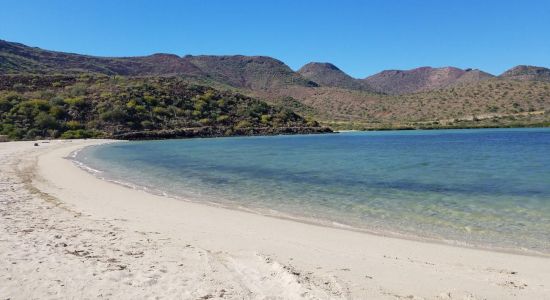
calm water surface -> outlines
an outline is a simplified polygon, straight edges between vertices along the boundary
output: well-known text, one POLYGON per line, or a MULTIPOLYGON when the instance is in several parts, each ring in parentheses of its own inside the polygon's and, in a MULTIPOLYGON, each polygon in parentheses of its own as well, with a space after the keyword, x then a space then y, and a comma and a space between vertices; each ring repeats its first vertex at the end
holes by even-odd
POLYGON ((132 142, 117 143, 87 148, 76 155, 77 160, 101 172, 98 176, 197 201, 205 201, 254 210, 262 213, 288 216, 328 224, 409 235, 462 244, 550 253, 550 129, 488 129, 484 130, 455 130, 360 132, 320 135, 228 138, 132 142))

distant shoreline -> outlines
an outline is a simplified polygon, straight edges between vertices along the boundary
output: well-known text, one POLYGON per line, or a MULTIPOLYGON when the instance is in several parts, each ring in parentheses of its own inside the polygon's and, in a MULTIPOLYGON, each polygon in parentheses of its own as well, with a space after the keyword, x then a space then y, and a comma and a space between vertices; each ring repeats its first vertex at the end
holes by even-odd
POLYGON ((550 123, 539 123, 535 124, 527 124, 523 125, 519 124, 516 124, 512 126, 490 126, 492 125, 484 126, 399 126, 391 127, 393 126, 374 128, 369 127, 361 129, 345 129, 337 130, 339 129, 334 129, 335 132, 343 132, 366 131, 395 131, 418 130, 438 130, 461 129, 498 129, 531 128, 550 128, 550 123))
MULTIPOLYGON (((111 139, 124 141, 125 140, 143 141, 152 140, 188 139, 200 138, 245 137, 265 136, 265 137, 281 135, 309 135, 328 134, 347 133, 351 132, 402 131, 440 130, 465 130, 488 129, 523 129, 528 128, 535 129, 539 128, 544 129, 550 128, 550 126, 535 126, 493 127, 441 127, 415 128, 409 127, 405 128, 401 127, 395 128, 394 127, 370 129, 349 129, 327 131, 324 129, 312 132, 306 132, 288 133, 280 132, 269 134, 259 132, 255 134, 229 135, 231 136, 221 135, 194 135, 190 136, 180 135, 176 135, 172 137, 159 137, 162 136, 166 136, 163 134, 157 135, 153 132, 146 138, 136 138, 144 133, 130 133, 111 138, 111 139)), ((61 139, 48 139, 45 141, 70 141, 74 139, 61 139)), ((3 139, 0 135, 0 143, 5 142, 15 142, 7 139, 3 139)), ((20 140, 21 142, 26 141, 41 141, 45 139, 35 139, 31 140, 20 140)), ((107 139, 99 137, 100 138, 88 138, 91 140, 98 140, 107 139)))

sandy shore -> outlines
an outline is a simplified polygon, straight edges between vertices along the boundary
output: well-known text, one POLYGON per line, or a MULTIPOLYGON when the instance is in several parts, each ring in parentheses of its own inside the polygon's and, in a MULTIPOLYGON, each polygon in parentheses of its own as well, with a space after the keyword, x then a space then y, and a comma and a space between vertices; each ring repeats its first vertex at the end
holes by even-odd
POLYGON ((34 147, 32 142, 0 143, 0 299, 76 299, 99 298, 128 299, 161 298, 176 299, 298 299, 550 299, 550 259, 546 258, 494 252, 385 237, 307 224, 161 197, 100 180, 80 169, 64 157, 83 146, 100 143, 105 141, 55 141, 34 147))

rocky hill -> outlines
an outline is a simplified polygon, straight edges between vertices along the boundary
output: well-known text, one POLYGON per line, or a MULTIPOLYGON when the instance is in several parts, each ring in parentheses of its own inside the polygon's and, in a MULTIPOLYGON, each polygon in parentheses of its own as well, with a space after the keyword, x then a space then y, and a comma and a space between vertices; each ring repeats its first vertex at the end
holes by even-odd
POLYGON ((550 69, 541 67, 532 66, 520 65, 506 71, 498 77, 509 79, 518 80, 539 81, 550 81, 550 69))
POLYGON ((292 85, 302 86, 306 87, 311 86, 317 86, 317 84, 304 78, 296 73, 281 61, 269 57, 261 56, 244 56, 240 55, 230 56, 205 56, 186 56, 184 59, 196 66, 211 79, 235 87, 256 90, 262 90, 292 85))
POLYGON ((352 77, 347 74, 331 63, 327 63, 311 62, 300 68, 297 72, 305 78, 310 80, 322 86, 331 87, 335 87, 347 89, 371 91, 371 89, 366 82, 352 77))
POLYGON ((0 40, 0 74, 17 74, 21 73, 44 74, 50 74, 55 73, 64 74, 88 72, 109 75, 141 76, 146 75, 174 75, 178 74, 191 75, 203 75, 199 68, 198 68, 186 60, 171 54, 154 54, 149 56, 137 57, 125 57, 119 58, 99 57, 69 53, 44 50, 39 48, 29 47, 22 44, 9 42, 0 40))
POLYGON ((205 80, 212 80, 232 87, 252 89, 264 89, 275 88, 287 85, 316 86, 317 84, 304 78, 280 61, 269 57, 259 56, 189 56, 181 57, 171 54, 156 54, 139 57, 123 57, 117 58, 92 56, 44 50, 39 48, 29 47, 22 44, 9 42, 0 40, 0 74, 19 74, 23 73, 40 74, 70 74, 86 72, 108 75, 137 76, 189 76, 205 80))
POLYGON ((436 68, 428 67, 421 67, 410 70, 387 70, 365 78, 364 81, 376 91, 383 93, 396 95, 397 94, 403 94, 420 92, 444 88, 459 83, 473 83, 482 80, 488 79, 494 76, 478 70, 467 69, 465 70, 453 67, 436 68))
MULTIPOLYGON (((370 107, 365 119, 385 124, 400 124, 404 127, 451 127, 482 127, 489 126, 498 127, 535 125, 544 126, 550 125, 550 84, 546 82, 505 80, 495 78, 474 83, 464 84, 436 90, 412 94, 384 96, 378 104, 370 107)), ((375 127, 379 125, 371 123, 370 126, 375 127)))
POLYGON ((539 81, 522 81, 494 78, 474 83, 462 84, 447 88, 423 92, 398 95, 384 95, 354 90, 322 87, 305 89, 301 88, 288 89, 284 91, 292 99, 301 104, 295 108, 304 115, 310 115, 336 129, 424 128, 441 127, 478 127, 528 126, 550 124, 550 83, 539 81), (493 116, 496 118, 486 118, 480 123, 480 116, 493 116), (464 122, 458 120, 472 121, 464 122))
MULTIPOLYGON (((355 79, 330 63, 309 63, 296 72, 279 60, 263 56, 189 56, 181 57, 169 54, 157 54, 140 57, 109 58, 50 51, 0 40, 0 74, 67 75, 78 78, 84 74, 119 76, 128 81, 158 80, 175 77, 185 83, 203 86, 233 94, 237 93, 264 100, 276 109, 286 108, 310 119, 315 119, 339 128, 384 128, 429 126, 496 126, 544 124, 548 118, 550 95, 549 69, 540 67, 518 66, 497 77, 480 70, 450 67, 440 68, 423 67, 411 70, 388 70, 363 79, 355 79), (480 122, 480 116, 497 116, 505 118, 506 122, 485 118, 480 122), (472 119, 470 123, 450 123, 446 120, 472 119)), ((40 84, 44 79, 34 76, 27 78, 19 76, 19 82, 8 88, 24 90, 40 84)))

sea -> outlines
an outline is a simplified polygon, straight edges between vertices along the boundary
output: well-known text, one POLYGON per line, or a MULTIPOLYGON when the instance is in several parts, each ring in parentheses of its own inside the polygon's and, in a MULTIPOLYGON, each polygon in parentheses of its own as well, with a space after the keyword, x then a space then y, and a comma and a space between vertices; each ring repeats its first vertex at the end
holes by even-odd
POLYGON ((527 129, 489 129, 350 132, 316 135, 293 135, 120 142, 88 147, 76 153, 73 158, 79 165, 101 178, 133 188, 178 199, 226 207, 269 216, 370 233, 471 247, 545 255, 550 255, 550 129, 531 128, 527 129))

